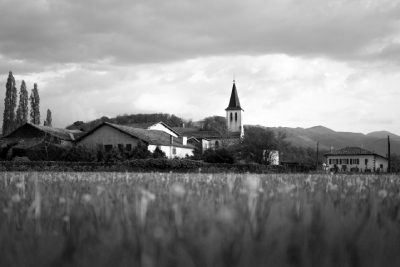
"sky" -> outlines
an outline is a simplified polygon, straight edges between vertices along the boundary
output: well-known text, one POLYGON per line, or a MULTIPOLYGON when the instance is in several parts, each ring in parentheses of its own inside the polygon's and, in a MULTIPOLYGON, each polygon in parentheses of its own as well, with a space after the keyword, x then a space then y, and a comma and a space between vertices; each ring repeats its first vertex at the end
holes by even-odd
MULTIPOLYGON (((64 127, 76 121, 88 121, 105 116, 112 117, 124 114, 149 113, 169 113, 187 119, 199 120, 212 115, 225 116, 225 109, 228 105, 234 78, 244 113, 244 124, 257 124, 270 127, 310 127, 320 125, 339 131, 367 133, 384 129, 400 136, 400 1, 392 0, 217 0, 190 1, 186 0, 35 0, 0 0, 0 85, 0 96, 5 96, 5 87, 9 71, 13 72, 19 90, 22 79, 26 82, 29 93, 36 82, 39 89, 42 119, 44 120, 47 109, 51 109, 54 127, 64 127)), ((1 119, 5 104, 0 100, 1 119)))

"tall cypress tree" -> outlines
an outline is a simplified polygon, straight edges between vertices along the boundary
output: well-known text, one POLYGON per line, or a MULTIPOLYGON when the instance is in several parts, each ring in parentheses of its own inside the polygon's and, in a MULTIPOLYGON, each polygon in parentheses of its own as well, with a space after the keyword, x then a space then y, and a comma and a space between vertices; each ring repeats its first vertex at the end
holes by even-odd
POLYGON ((47 117, 44 123, 44 126, 47 126, 52 127, 52 118, 51 114, 52 116, 50 109, 48 109, 47 112, 47 117))
POLYGON ((37 86, 37 84, 35 83, 30 96, 30 103, 31 107, 30 114, 30 122, 34 124, 39 125, 40 123, 40 101, 39 92, 37 86))
POLYGON ((17 110, 16 121, 17 127, 20 126, 28 121, 28 92, 26 88, 26 85, 24 81, 23 80, 20 88, 19 99, 19 105, 17 110))
POLYGON ((17 90, 15 84, 15 80, 13 76, 11 71, 10 70, 6 85, 6 92, 5 101, 4 99, 5 104, 3 116, 3 136, 9 134, 15 127, 15 111, 17 99, 17 90))

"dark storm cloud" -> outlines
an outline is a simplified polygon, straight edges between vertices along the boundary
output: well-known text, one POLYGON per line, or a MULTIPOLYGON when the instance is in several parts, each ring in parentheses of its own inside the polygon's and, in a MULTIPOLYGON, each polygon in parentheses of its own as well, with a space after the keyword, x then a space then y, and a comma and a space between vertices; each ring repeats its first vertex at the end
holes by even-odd
POLYGON ((101 65, 103 60, 116 64, 130 64, 172 61, 203 56, 230 54, 235 55, 241 54, 254 55, 273 53, 281 53, 297 56, 323 56, 340 59, 371 60, 371 53, 375 55, 374 60, 384 59, 389 61, 393 43, 380 43, 387 38, 399 34, 398 27, 400 8, 396 1, 367 2, 363 1, 322 1, 318 0, 248 1, 185 1, 181 0, 159 1, 133 1, 129 0, 111 1, 92 0, 82 1, 66 1, 60 0, 44 1, 2 0, 0 4, 0 53, 4 60, 18 59, 41 64, 66 63, 97 63, 101 65), (364 49, 379 42, 383 50, 364 53, 364 49))

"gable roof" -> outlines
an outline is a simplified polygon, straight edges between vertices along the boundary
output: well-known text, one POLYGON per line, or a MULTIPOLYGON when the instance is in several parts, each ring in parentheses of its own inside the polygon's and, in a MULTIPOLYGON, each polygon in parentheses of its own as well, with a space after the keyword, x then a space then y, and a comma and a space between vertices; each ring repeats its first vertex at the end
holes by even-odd
POLYGON ((194 137, 195 138, 217 139, 225 139, 236 138, 240 138, 240 132, 227 132, 227 133, 223 135, 223 134, 217 131, 213 130, 208 130, 210 131, 201 131, 185 132, 185 136, 188 136, 188 138, 194 137))
POLYGON ((83 134, 84 133, 78 130, 71 130, 60 128, 55 128, 48 126, 46 126, 38 125, 27 122, 21 126, 16 129, 12 132, 6 136, 2 137, 2 139, 12 138, 12 135, 19 130, 24 127, 33 127, 33 128, 45 133, 49 134, 52 136, 57 137, 63 140, 70 141, 74 141, 75 138, 83 134))
MULTIPOLYGON (((149 145, 159 145, 170 146, 170 139, 171 135, 159 130, 150 130, 139 128, 135 128, 124 125, 119 125, 106 122, 103 122, 79 138, 77 141, 80 141, 100 128, 104 126, 109 126, 115 129, 132 137, 139 139, 149 145)), ((189 145, 183 145, 181 138, 173 138, 173 146, 187 148, 194 148, 189 145)))
POLYGON ((346 155, 370 155, 382 157, 382 158, 387 159, 387 158, 382 156, 378 154, 358 147, 346 147, 344 148, 339 150, 335 150, 325 154, 325 156, 329 156, 346 155))
POLYGON ((224 110, 243 110, 240 105, 239 97, 238 96, 236 87, 235 82, 234 80, 233 83, 232 91, 231 95, 230 100, 228 107, 224 110))
POLYGON ((150 127, 154 126, 158 124, 160 124, 177 135, 177 136, 181 135, 171 127, 169 126, 165 123, 161 121, 159 122, 155 122, 141 123, 137 123, 125 125, 133 128, 150 129, 150 127))

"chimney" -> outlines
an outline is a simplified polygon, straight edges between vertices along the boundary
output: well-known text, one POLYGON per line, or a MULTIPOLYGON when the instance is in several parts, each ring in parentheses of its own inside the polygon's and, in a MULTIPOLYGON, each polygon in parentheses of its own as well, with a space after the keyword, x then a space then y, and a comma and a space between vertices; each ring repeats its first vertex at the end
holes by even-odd
POLYGON ((183 145, 187 145, 187 136, 182 136, 182 143, 183 145))

